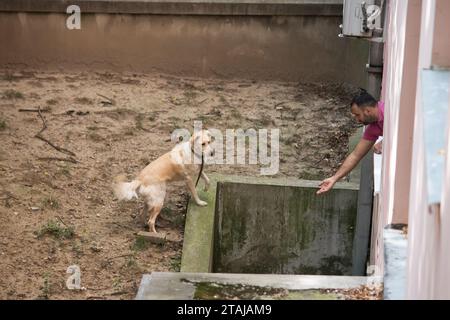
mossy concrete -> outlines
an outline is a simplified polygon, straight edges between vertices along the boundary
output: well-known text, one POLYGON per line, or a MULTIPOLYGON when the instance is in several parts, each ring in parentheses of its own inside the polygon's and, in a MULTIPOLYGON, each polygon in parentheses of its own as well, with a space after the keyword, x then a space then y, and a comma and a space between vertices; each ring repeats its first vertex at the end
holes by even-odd
POLYGON ((335 274, 350 275, 352 266, 352 250, 357 208, 357 185, 346 183, 340 183, 329 193, 323 196, 315 195, 319 181, 306 181, 291 179, 252 178, 215 175, 211 177, 211 189, 207 192, 199 191, 200 197, 208 202, 208 207, 198 207, 193 202, 189 202, 181 268, 183 272, 273 273, 296 274, 335 274))
MULTIPOLYGON (((364 129, 363 127, 358 127, 354 132, 349 138, 349 154, 353 151, 363 135, 364 129)), ((356 167, 348 174, 347 181, 350 182, 355 183, 359 183, 360 181, 361 169, 361 163, 358 163, 356 167)))
POLYGON ((344 298, 342 294, 334 290, 358 288, 362 286, 371 286, 380 284, 381 278, 371 277, 325 276, 309 275, 275 275, 203 273, 188 273, 154 272, 150 274, 144 274, 136 297, 137 300, 189 300, 193 299, 206 300, 213 300, 217 299, 224 300, 244 299, 249 300, 259 299, 276 300, 335 300, 344 298))
POLYGON ((209 204, 204 207, 197 206, 193 200, 189 201, 187 211, 185 227, 181 267, 180 272, 210 272, 212 267, 213 240, 214 220, 214 214, 216 203, 216 180, 211 176, 211 186, 207 193, 199 187, 197 190, 200 198, 209 204))

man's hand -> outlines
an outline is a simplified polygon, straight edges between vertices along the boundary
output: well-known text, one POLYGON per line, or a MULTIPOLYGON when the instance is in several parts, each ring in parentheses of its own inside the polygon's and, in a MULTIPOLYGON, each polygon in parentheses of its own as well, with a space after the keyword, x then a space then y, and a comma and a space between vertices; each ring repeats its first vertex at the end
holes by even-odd
POLYGON ((326 179, 319 184, 320 189, 317 191, 317 195, 319 195, 327 192, 332 189, 332 188, 336 182, 336 179, 333 177, 326 179))
POLYGON ((382 141, 381 141, 377 143, 373 146, 373 150, 375 154, 381 154, 382 152, 382 141))

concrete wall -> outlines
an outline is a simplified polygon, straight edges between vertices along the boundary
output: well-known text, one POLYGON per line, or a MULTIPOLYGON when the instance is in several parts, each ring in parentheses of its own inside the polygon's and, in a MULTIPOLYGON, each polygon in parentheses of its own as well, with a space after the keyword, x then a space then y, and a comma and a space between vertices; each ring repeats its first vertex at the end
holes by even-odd
POLYGON ((450 44, 448 40, 448 23, 450 16, 448 1, 432 0, 410 0, 408 1, 389 1, 388 36, 385 47, 386 57, 383 98, 386 102, 385 125, 384 129, 382 182, 377 219, 376 241, 378 248, 376 265, 382 266, 380 251, 383 247, 382 240, 382 229, 393 223, 408 223, 408 250, 406 278, 406 286, 400 294, 409 299, 450 299, 450 279, 448 272, 450 265, 450 239, 448 231, 450 227, 449 192, 448 174, 449 170, 449 116, 450 102, 447 91, 450 84, 450 74, 448 63, 450 56, 450 44), (446 157, 446 167, 439 164, 446 157), (404 211, 407 207, 407 220, 404 211))
MULTIPOLYGON (((325 196, 317 197, 316 193, 317 189, 310 181, 296 186, 261 185, 224 182, 218 184, 218 197, 216 201, 216 218, 214 242, 214 256, 213 271, 228 273, 252 273, 352 275, 352 251, 356 225, 357 203, 357 188, 337 188, 325 196)), ((358 258, 365 261, 366 254, 358 258)))
POLYGON ((69 70, 105 70, 139 72, 159 72, 185 76, 263 79, 297 81, 342 81, 361 86, 365 83, 365 64, 367 60, 367 43, 363 40, 338 38, 342 7, 341 1, 324 1, 328 3, 276 2, 259 8, 236 2, 225 4, 221 8, 205 7, 207 3, 196 4, 180 1, 181 5, 174 2, 169 6, 159 1, 133 1, 133 6, 127 1, 81 1, 81 30, 70 30, 65 27, 68 16, 65 12, 67 1, 0 1, 0 67, 60 69, 69 70), (140 8, 142 14, 134 14, 140 8))

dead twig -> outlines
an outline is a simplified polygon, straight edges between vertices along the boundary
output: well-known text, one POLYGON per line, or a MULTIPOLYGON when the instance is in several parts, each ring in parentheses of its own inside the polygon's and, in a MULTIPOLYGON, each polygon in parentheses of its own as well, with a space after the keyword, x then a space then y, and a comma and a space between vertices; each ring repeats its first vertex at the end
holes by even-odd
POLYGON ((121 255, 107 258, 107 261, 113 260, 114 259, 127 257, 134 256, 134 254, 124 254, 126 255, 121 255))
POLYGON ((57 219, 67 228, 69 228, 69 226, 64 222, 60 216, 56 216, 57 219))
POLYGON ((115 105, 115 100, 112 99, 103 95, 99 94, 96 94, 99 96, 107 100, 108 101, 101 101, 101 103, 105 105, 105 104, 114 105, 115 105))
POLYGON ((101 291, 110 289, 108 288, 110 287, 98 288, 86 287, 86 290, 97 291, 101 291))
POLYGON ((85 298, 88 300, 92 300, 90 299, 95 300, 106 300, 106 298, 101 296, 89 296, 85 298))
MULTIPOLYGON (((23 108, 25 109, 20 109, 17 111, 22 112, 39 112, 39 109, 29 109, 23 108)), ((48 108, 43 108, 45 109, 40 109, 40 112, 48 112, 52 111, 48 108)))
POLYGON ((127 294, 129 293, 126 291, 119 291, 110 293, 108 294, 112 296, 116 295, 120 295, 127 294))
POLYGON ((42 129, 35 135, 35 138, 37 138, 45 142, 58 151, 62 153, 67 154, 74 157, 77 156, 73 152, 64 148, 56 146, 51 142, 45 138, 41 135, 47 128, 47 125, 45 120, 42 114, 41 109, 39 106, 38 110, 38 114, 42 121, 42 125, 43 125, 42 129))
POLYGON ((72 158, 67 158, 49 157, 39 157, 38 160, 47 161, 61 161, 70 162, 76 164, 79 162, 76 159, 72 158))
POLYGON ((134 228, 124 225, 121 224, 117 222, 113 222, 113 224, 114 224, 122 228, 123 228, 131 230, 135 231, 134 230, 134 228))
POLYGON ((200 105, 204 103, 204 102, 208 100, 208 98, 206 98, 204 99, 197 104, 200 105))
POLYGON ((13 198, 11 199, 19 200, 18 198, 14 196, 11 192, 7 191, 3 191, 2 189, 1 193, 6 196, 5 198, 1 198, 1 200, 5 200, 9 199, 13 198))

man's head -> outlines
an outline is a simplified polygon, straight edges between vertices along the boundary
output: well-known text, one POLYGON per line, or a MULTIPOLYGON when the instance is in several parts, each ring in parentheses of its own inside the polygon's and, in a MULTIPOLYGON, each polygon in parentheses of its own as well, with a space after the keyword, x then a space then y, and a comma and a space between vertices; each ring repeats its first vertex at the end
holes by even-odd
POLYGON ((376 100, 368 93, 364 91, 360 95, 354 97, 351 103, 351 112, 353 116, 357 122, 362 124, 367 125, 378 121, 378 104, 376 100))

